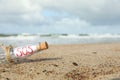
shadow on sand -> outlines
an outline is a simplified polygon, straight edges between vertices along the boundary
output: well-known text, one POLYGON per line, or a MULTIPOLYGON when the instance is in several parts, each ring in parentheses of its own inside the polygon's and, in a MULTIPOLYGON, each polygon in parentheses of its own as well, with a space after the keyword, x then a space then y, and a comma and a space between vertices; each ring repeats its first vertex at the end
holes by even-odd
POLYGON ((36 59, 26 59, 18 61, 16 64, 25 63, 37 62, 46 61, 50 61, 62 59, 63 58, 40 58, 36 59))

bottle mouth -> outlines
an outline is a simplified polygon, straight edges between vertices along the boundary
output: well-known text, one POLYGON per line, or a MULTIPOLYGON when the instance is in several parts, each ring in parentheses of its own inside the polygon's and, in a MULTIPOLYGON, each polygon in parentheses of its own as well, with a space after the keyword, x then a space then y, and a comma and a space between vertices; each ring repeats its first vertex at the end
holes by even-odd
POLYGON ((41 44, 40 42, 40 48, 43 49, 41 50, 48 49, 48 43, 46 42, 42 42, 41 44))

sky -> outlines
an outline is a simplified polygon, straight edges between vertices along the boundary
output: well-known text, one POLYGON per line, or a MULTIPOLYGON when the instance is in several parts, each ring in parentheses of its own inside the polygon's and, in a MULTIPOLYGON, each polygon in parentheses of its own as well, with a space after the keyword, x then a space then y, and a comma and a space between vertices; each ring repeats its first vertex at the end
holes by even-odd
POLYGON ((0 0, 0 33, 35 33, 69 33, 73 34, 88 33, 120 33, 119 31, 120 29, 120 0, 0 0))

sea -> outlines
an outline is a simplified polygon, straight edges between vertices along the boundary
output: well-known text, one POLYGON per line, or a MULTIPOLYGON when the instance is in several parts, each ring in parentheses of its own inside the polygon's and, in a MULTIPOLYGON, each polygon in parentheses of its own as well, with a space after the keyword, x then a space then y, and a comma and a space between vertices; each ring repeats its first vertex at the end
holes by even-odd
POLYGON ((92 43, 107 43, 120 42, 120 34, 109 34, 111 33, 103 34, 33 34, 24 33, 20 34, 0 34, 0 44, 11 45, 21 46, 29 44, 35 44, 39 42, 43 42, 46 41, 50 44, 77 44, 92 43))

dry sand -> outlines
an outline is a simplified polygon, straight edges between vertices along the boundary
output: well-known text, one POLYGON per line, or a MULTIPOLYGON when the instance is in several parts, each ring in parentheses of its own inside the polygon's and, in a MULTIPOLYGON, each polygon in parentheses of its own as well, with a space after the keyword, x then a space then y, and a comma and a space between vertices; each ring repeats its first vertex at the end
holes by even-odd
POLYGON ((120 80, 120 43, 109 43, 105 44, 83 44, 65 45, 50 45, 48 50, 43 51, 37 54, 30 56, 26 61, 16 64, 0 64, 0 80, 120 80))

